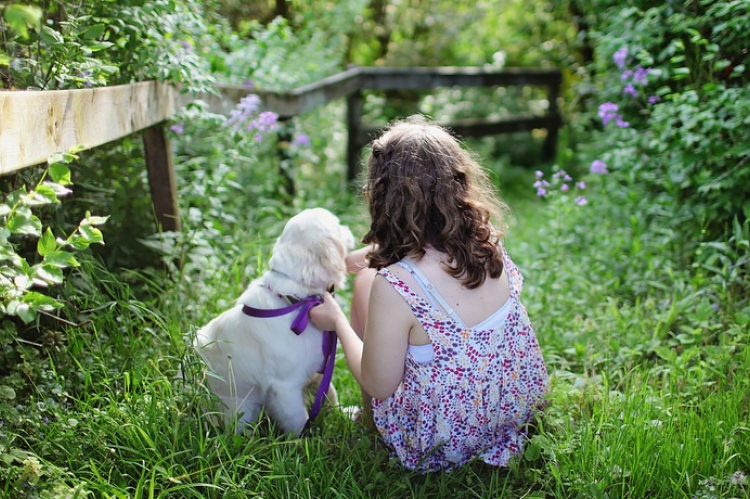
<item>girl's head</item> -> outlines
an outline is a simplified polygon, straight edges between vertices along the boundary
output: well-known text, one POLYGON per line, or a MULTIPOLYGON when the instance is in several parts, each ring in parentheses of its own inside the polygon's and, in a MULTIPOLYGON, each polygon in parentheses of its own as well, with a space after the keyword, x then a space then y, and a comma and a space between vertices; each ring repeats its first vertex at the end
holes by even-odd
POLYGON ((387 266, 407 256, 423 257, 427 245, 449 255, 452 274, 470 288, 478 287, 488 275, 498 278, 502 271, 502 259, 497 246, 503 221, 501 215, 504 207, 494 193, 484 171, 470 153, 463 149, 458 141, 443 128, 418 117, 394 123, 380 138, 373 141, 369 159, 365 190, 372 220, 371 230, 364 236, 364 243, 377 243, 377 248, 370 256, 370 265, 376 268, 387 266), (493 230, 492 218, 497 224, 493 230))

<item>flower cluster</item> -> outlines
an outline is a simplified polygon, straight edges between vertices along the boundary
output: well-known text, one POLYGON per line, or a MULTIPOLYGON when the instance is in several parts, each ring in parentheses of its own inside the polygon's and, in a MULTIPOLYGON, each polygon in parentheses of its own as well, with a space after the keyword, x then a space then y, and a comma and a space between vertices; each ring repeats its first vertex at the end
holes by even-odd
POLYGON ((577 194, 573 199, 574 203, 579 206, 585 206, 588 202, 583 192, 586 188, 584 181, 573 182, 573 178, 569 174, 563 170, 559 170, 552 175, 551 182, 544 179, 544 173, 540 171, 536 171, 535 176, 536 181, 533 185, 536 189, 537 196, 542 197, 550 196, 553 192, 558 191, 569 196, 573 188, 573 194, 577 194))
MULTIPOLYGON (((639 95, 638 87, 645 87, 648 83, 648 78, 651 73, 651 69, 643 67, 639 65, 632 69, 628 68, 628 59, 629 51, 627 47, 622 47, 613 55, 613 59, 617 67, 620 71, 620 79, 624 84, 623 93, 634 98, 639 95)), ((654 104, 660 100, 659 96, 653 95, 647 98, 649 104, 654 104)))
POLYGON ((590 173, 595 174, 608 174, 609 172, 607 169, 607 164, 600 160, 596 159, 591 162, 590 168, 590 173))
POLYGON ((623 119, 619 114, 619 107, 617 104, 610 102, 605 102, 599 106, 598 111, 599 116, 602 120, 603 125, 606 126, 610 121, 614 121, 618 127, 628 127, 630 126, 629 122, 624 121, 623 119))
POLYGON ((291 145, 296 148, 305 148, 310 146, 311 142, 309 136, 303 132, 299 132, 294 135, 291 145))
POLYGON ((255 138, 259 143, 263 138, 265 133, 275 130, 278 124, 278 115, 270 111, 260 111, 261 100, 256 94, 250 94, 241 99, 237 106, 231 112, 229 117, 225 123, 225 126, 240 130, 255 131, 255 138))

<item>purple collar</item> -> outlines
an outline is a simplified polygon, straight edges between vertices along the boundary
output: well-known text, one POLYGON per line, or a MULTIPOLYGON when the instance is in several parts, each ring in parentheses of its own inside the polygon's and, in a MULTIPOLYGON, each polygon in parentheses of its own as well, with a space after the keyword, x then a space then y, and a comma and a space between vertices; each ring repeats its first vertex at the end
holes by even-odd
MULTIPOLYGON (((276 309, 260 309, 244 305, 242 311, 250 317, 263 318, 271 318, 283 316, 300 309, 293 321, 290 328, 296 335, 302 334, 308 326, 310 309, 324 302, 320 296, 312 295, 288 306, 276 309)), ((318 372, 324 374, 313 403, 306 426, 307 429, 320 411, 325 401, 332 377, 337 343, 337 337, 334 331, 323 331, 323 339, 322 348, 324 356, 323 364, 318 372)))

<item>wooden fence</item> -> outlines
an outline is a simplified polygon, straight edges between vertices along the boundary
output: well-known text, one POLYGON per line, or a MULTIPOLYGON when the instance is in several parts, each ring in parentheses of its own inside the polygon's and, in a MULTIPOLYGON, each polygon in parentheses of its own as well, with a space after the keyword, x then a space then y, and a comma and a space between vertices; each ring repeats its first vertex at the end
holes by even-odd
MULTIPOLYGON (((163 230, 181 230, 172 152, 163 124, 190 99, 165 83, 150 81, 132 84, 92 89, 49 91, 0 91, 0 175, 45 162, 50 155, 81 145, 90 149, 142 130, 149 182, 157 220, 163 230)), ((361 148, 369 141, 376 128, 362 125, 362 91, 367 90, 421 89, 457 86, 485 87, 531 85, 547 88, 548 108, 545 116, 519 116, 497 121, 472 120, 445 125, 461 136, 469 137, 541 128, 547 130, 544 148, 545 157, 553 157, 560 123, 557 102, 560 93, 561 75, 559 70, 524 69, 488 70, 471 67, 354 68, 288 92, 266 92, 240 86, 216 85, 217 94, 200 96, 212 112, 228 114, 240 99, 252 92, 260 96, 264 110, 276 112, 282 120, 300 115, 316 107, 339 98, 347 98, 348 151, 348 179, 355 178, 361 148)))

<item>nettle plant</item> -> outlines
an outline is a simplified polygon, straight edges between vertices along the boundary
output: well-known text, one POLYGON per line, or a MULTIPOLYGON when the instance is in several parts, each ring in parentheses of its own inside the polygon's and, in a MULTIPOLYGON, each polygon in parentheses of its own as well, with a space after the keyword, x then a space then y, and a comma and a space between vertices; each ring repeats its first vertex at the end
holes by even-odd
POLYGON ((0 316, 16 316, 26 323, 34 321, 40 312, 48 312, 63 306, 58 300, 37 290, 64 283, 64 269, 79 266, 74 254, 96 243, 103 243, 103 234, 96 226, 104 223, 107 217, 94 216, 87 212, 85 217, 74 231, 65 237, 56 237, 51 227, 45 227, 41 220, 33 211, 43 207, 58 204, 61 198, 71 193, 71 174, 67 165, 77 158, 75 149, 70 152, 55 154, 49 158, 48 165, 37 184, 30 190, 24 186, 7 194, 0 204, 0 280, 0 316), (27 241, 36 239, 36 263, 30 264, 20 249, 27 241))

